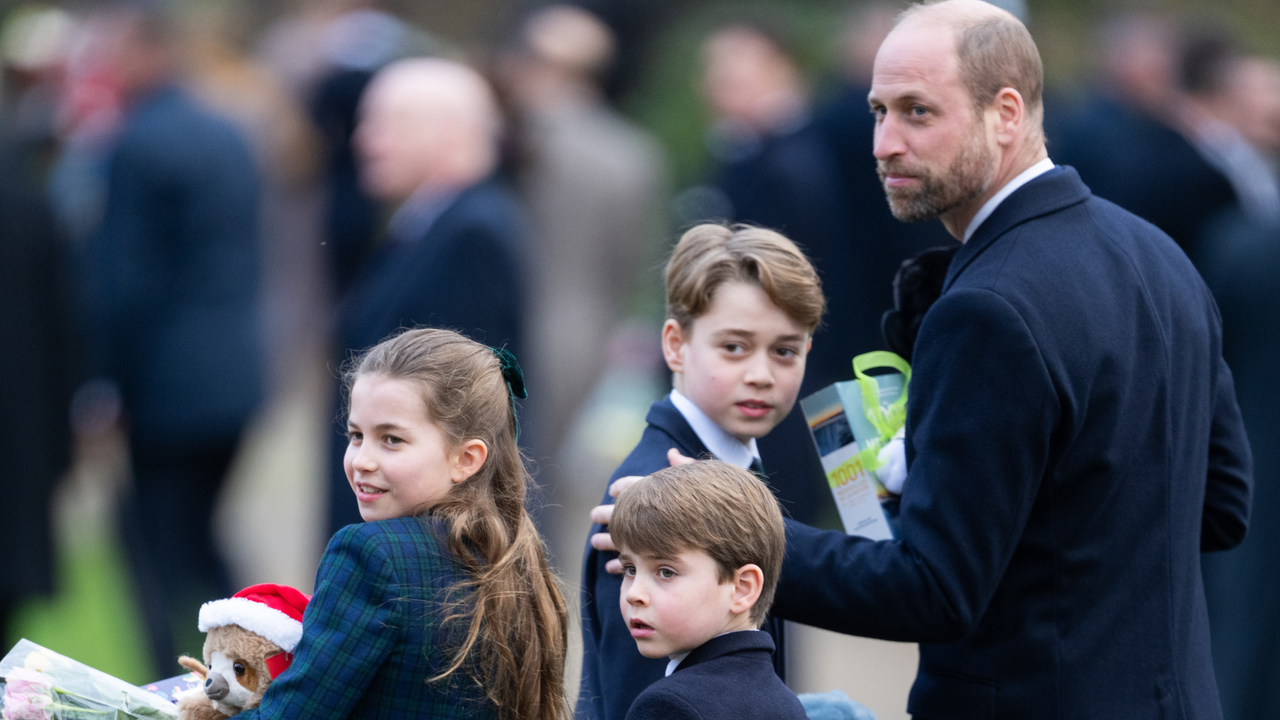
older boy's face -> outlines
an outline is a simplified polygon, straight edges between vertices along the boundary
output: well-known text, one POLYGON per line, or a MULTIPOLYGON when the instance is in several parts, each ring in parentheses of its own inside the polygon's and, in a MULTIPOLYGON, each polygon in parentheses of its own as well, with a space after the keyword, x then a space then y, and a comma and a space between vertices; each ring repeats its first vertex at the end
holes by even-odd
POLYGON ((623 581, 620 598, 620 609, 641 654, 650 659, 690 652, 717 635, 727 632, 754 628, 747 614, 731 612, 736 586, 734 580, 720 583, 715 560, 703 550, 686 550, 669 559, 628 553, 625 549, 620 556, 623 567, 623 581))
POLYGON ((663 332, 664 357, 675 376, 674 386, 724 430, 744 441, 764 436, 787 416, 795 402, 803 377, 810 340, 807 332, 769 299, 759 285, 732 281, 718 288, 707 311, 693 321, 686 332, 674 320, 668 320, 663 332))

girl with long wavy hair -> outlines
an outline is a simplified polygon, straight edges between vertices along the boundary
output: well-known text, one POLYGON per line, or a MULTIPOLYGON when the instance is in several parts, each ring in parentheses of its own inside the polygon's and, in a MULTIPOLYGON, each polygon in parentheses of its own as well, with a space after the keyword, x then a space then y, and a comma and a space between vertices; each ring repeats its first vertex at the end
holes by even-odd
POLYGON ((270 685, 259 707, 240 718, 493 718, 497 720, 566 720, 570 711, 564 688, 567 627, 567 607, 546 560, 543 544, 523 504, 530 479, 517 446, 514 398, 525 394, 515 358, 450 331, 423 328, 405 331, 370 349, 346 368, 349 444, 343 465, 365 522, 336 532, 325 551, 292 664, 270 685))

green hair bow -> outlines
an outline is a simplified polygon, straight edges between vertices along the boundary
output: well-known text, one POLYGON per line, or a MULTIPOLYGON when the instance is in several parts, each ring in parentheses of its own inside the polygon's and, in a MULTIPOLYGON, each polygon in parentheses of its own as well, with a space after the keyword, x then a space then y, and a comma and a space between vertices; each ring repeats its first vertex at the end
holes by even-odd
POLYGON ((527 393, 523 373, 514 355, 505 348, 492 347, 491 350, 498 360, 502 376, 508 388, 513 420, 516 441, 519 442, 519 425, 516 407, 516 399, 527 399, 527 393))

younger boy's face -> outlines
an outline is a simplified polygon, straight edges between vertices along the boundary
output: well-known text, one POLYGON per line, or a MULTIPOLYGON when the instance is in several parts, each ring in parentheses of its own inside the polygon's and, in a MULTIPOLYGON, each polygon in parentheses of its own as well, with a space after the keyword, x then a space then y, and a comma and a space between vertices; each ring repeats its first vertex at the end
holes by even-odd
POLYGON ((769 299, 768 295, 755 283, 731 282, 718 287, 707 310, 683 330, 675 320, 668 320, 663 329, 664 358, 675 377, 675 387, 724 430, 744 441, 766 435, 787 416, 795 402, 803 378, 810 341, 809 333, 769 299))
POLYGON ((620 556, 623 567, 623 580, 620 598, 620 609, 641 654, 649 658, 671 656, 693 650, 717 635, 730 631, 755 629, 748 612, 733 612, 736 599, 740 596, 739 585, 732 579, 721 584, 716 561, 703 550, 686 550, 669 559, 630 553, 624 548, 620 556))

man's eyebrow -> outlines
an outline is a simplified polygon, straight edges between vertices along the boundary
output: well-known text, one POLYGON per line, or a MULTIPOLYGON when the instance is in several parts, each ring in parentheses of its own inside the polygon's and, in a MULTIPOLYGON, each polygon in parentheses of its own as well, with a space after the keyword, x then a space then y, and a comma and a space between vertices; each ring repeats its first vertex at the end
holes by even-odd
MULTIPOLYGON (((912 92, 900 95, 896 95, 892 98, 892 102, 903 103, 919 102, 927 104, 927 100, 917 93, 912 92)), ((881 100, 874 93, 869 93, 867 98, 869 106, 873 107, 877 105, 886 105, 890 102, 881 100)))

